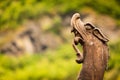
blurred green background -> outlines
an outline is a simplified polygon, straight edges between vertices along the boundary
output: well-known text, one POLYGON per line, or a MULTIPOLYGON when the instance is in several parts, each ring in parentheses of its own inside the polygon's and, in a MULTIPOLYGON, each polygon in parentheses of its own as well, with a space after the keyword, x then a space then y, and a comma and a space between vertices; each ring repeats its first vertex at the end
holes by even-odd
POLYGON ((120 1, 118 0, 0 0, 0 52, 1 50, 0 59, 0 80, 76 80, 77 76, 80 71, 81 65, 77 64, 75 61, 76 58, 75 53, 71 45, 72 44, 73 36, 70 32, 71 27, 70 26, 70 19, 75 12, 79 12, 80 13, 82 18, 85 22, 89 21, 91 22, 103 30, 104 33, 106 33, 110 40, 108 44, 110 52, 110 58, 108 66, 108 70, 105 73, 104 80, 120 80, 120 40, 119 36, 120 34, 120 1))

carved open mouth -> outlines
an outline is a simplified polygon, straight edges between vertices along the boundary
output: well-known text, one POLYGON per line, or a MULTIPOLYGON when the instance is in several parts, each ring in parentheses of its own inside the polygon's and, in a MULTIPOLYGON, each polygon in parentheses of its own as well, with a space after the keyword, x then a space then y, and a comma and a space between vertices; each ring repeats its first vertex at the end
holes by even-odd
POLYGON ((82 46, 84 44, 84 40, 82 36, 77 30, 73 28, 71 31, 72 32, 73 32, 75 36, 74 41, 75 45, 78 45, 79 42, 82 46))
POLYGON ((75 15, 74 14, 71 20, 71 24, 72 28, 71 32, 74 32, 75 38, 74 39, 74 43, 77 45, 79 42, 82 46, 87 39, 86 36, 87 36, 86 31, 86 29, 83 22, 81 21, 80 16, 77 12, 75 15))

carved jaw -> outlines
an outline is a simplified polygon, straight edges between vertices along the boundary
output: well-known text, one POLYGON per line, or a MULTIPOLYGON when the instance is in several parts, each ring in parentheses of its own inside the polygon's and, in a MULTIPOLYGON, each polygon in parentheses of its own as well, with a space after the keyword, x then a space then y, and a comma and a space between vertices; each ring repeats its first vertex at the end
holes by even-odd
POLYGON ((83 55, 79 50, 75 44, 73 43, 72 45, 76 53, 77 58, 76 61, 78 64, 82 63, 84 59, 83 56, 83 55))
POLYGON ((79 50, 76 45, 78 45, 79 42, 83 47, 83 45, 85 42, 86 39, 87 41, 86 36, 84 24, 80 19, 80 15, 77 13, 75 14, 74 14, 71 20, 71 26, 73 27, 71 31, 72 32, 74 33, 75 37, 73 43, 73 47, 76 52, 76 56, 77 56, 76 62, 79 64, 83 62, 84 58, 83 59, 83 55, 79 50))

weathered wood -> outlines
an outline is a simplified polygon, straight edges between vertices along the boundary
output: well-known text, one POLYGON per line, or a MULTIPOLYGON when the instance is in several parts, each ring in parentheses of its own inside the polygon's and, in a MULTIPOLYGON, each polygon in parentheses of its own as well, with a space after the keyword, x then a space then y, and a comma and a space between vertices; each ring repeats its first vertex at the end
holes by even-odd
POLYGON ((78 63, 82 63, 83 65, 82 64, 82 69, 78 77, 78 80, 103 80, 105 70, 107 66, 109 56, 109 52, 107 44, 108 40, 109 41, 101 31, 101 30, 97 28, 90 23, 83 23, 80 19, 80 15, 79 13, 75 13, 72 17, 71 22, 72 29, 71 32, 73 32, 75 36, 74 38, 73 45, 72 43, 74 50, 75 50, 77 54, 77 58, 76 62, 78 63), (78 45, 79 42, 82 45, 83 49, 83 53, 80 53, 80 52, 76 45, 78 45))

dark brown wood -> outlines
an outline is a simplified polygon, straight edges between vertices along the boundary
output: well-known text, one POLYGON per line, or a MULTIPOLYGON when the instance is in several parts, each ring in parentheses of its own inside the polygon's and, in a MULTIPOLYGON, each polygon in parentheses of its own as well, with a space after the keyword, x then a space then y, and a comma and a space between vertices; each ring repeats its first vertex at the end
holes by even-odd
POLYGON ((103 80, 105 70, 106 70, 107 65, 109 56, 109 52, 107 44, 108 40, 109 41, 106 37, 101 31, 101 30, 97 28, 90 23, 83 23, 80 18, 80 14, 79 13, 75 13, 72 17, 71 20, 71 24, 72 28, 71 32, 73 32, 75 36, 73 42, 73 47, 77 54, 76 53, 77 57, 77 58, 76 62, 80 64, 81 63, 83 64, 82 67, 81 71, 78 77, 78 80, 103 80), (83 48, 83 53, 80 52, 76 45, 78 45, 80 43, 83 48))

